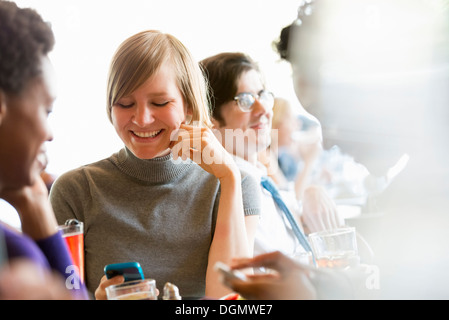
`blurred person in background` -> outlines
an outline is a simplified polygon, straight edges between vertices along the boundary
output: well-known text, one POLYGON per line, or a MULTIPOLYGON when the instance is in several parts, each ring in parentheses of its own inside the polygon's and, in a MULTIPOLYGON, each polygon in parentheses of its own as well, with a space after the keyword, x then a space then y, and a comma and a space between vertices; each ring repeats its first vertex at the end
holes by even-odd
MULTIPOLYGON (((263 163, 267 166, 268 174, 278 185, 281 189, 292 191, 295 196, 296 200, 302 202, 306 191, 308 197, 314 197, 313 194, 327 193, 320 185, 316 184, 312 180, 312 175, 318 159, 322 151, 322 144, 320 130, 318 125, 306 131, 301 131, 302 122, 297 112, 287 99, 276 97, 274 100, 272 130, 272 141, 277 141, 276 147, 267 149, 267 151, 259 153, 259 157, 263 163)), ((303 219, 308 232, 315 232, 335 228, 344 225, 344 222, 338 213, 335 203, 329 199, 328 203, 329 215, 330 219, 323 219, 322 223, 317 224, 317 219, 309 219, 312 212, 319 212, 324 209, 313 205, 320 202, 319 197, 314 200, 303 203, 306 214, 303 219), (331 221, 335 216, 335 223, 327 223, 327 221, 331 221)))
MULTIPOLYGON (((380 297, 386 299, 447 299, 449 283, 449 255, 447 250, 449 221, 449 149, 447 143, 449 132, 449 53, 449 6, 447 1, 416 1, 412 2, 392 1, 304 1, 298 11, 298 19, 282 31, 277 47, 282 57, 291 63, 294 87, 301 104, 322 122, 323 140, 340 145, 373 173, 382 177, 388 167, 405 152, 409 155, 409 163, 392 183, 389 179, 394 173, 388 174, 374 184, 391 185, 377 196, 377 210, 383 213, 379 224, 375 217, 366 216, 367 228, 378 241, 375 250, 380 273, 380 297)), ((289 286, 281 281, 284 272, 300 269, 288 263, 281 263, 285 267, 280 277, 269 280, 280 290, 289 286)), ((239 283, 238 287, 250 290, 260 298, 262 294, 257 284, 239 283)))
POLYGON ((286 188, 289 182, 297 180, 299 171, 305 177, 300 180, 307 180, 311 175, 315 164, 322 150, 320 129, 319 124, 315 122, 316 125, 309 129, 311 121, 308 116, 300 115, 289 100, 281 97, 275 97, 273 112, 272 128, 277 131, 278 146, 278 150, 277 154, 273 154, 280 170, 273 170, 273 179, 277 181, 280 186, 286 188))
MULTIPOLYGON (((267 90, 263 76, 256 62, 244 53, 234 52, 225 52, 206 58, 200 62, 210 86, 213 123, 220 141, 228 152, 234 155, 235 160, 240 169, 251 174, 260 184, 267 176, 267 169, 259 160, 258 155, 267 150, 271 142, 271 122, 273 111, 274 98, 272 93, 267 90)), ((297 248, 303 251, 307 251, 307 246, 302 245, 295 236, 292 227, 272 195, 261 184, 259 188, 262 193, 262 208, 260 220, 256 233, 254 253, 258 254, 278 250, 288 254, 293 254, 297 248)), ((302 214, 310 232, 336 228, 341 225, 332 202, 323 189, 305 185, 304 211, 298 206, 295 194, 291 192, 280 193, 283 199, 297 221, 302 214)))

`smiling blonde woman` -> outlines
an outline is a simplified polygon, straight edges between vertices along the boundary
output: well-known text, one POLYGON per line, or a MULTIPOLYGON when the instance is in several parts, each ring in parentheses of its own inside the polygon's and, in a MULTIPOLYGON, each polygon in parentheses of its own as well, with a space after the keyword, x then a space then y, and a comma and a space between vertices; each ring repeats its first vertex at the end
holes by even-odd
POLYGON ((219 282, 219 276, 213 268, 216 261, 230 262, 232 257, 252 255, 252 245, 260 208, 256 182, 250 177, 240 172, 235 164, 211 132, 205 82, 198 64, 180 41, 170 35, 155 31, 143 31, 122 42, 113 58, 109 74, 107 94, 107 110, 109 119, 126 147, 110 157, 69 172, 61 176, 52 187, 51 200, 60 222, 75 218, 85 223, 86 276, 88 289, 95 293, 97 299, 105 298, 105 287, 124 281, 122 277, 102 278, 104 265, 117 262, 140 261, 145 277, 155 279, 160 291, 166 282, 176 283, 183 298, 218 297, 230 292, 219 282), (185 161, 172 161, 181 156, 181 151, 174 151, 178 142, 172 135, 182 129, 182 143, 195 143, 200 147, 189 152, 185 161), (205 149, 212 150, 216 161, 196 163, 189 158, 205 149))

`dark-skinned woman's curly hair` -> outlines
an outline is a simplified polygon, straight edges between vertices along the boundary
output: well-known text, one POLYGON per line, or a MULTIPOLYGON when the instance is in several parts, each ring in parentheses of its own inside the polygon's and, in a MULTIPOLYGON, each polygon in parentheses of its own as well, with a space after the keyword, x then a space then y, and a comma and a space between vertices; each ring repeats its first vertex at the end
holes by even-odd
POLYGON ((31 9, 26 9, 18 8, 16 3, 0 0, 0 90, 8 93, 19 94, 25 87, 29 81, 41 73, 41 63, 40 59, 52 50, 55 42, 53 33, 49 24, 45 22, 37 12, 31 9))

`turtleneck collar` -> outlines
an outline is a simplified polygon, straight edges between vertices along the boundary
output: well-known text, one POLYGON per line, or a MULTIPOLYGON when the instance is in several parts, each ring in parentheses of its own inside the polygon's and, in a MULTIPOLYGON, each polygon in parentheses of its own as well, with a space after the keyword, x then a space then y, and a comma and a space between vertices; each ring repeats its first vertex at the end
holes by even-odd
POLYGON ((157 183, 162 183, 172 181, 191 168, 194 163, 189 158, 187 161, 175 160, 172 157, 171 153, 165 156, 151 159, 141 159, 135 156, 130 150, 125 147, 111 157, 113 163, 124 173, 135 178, 146 182, 157 183))

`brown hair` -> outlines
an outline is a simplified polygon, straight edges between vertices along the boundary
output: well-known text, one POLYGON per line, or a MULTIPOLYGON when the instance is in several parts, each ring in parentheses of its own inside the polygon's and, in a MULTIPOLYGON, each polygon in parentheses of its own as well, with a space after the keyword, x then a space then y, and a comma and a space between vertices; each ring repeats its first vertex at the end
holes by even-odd
POLYGON ((238 82, 242 74, 251 70, 255 70, 260 73, 258 65, 247 55, 238 52, 236 53, 222 53, 206 58, 199 63, 202 67, 208 80, 211 91, 210 95, 211 101, 212 117, 222 125, 225 125, 224 120, 221 115, 221 106, 226 103, 234 99, 235 95, 237 94, 238 82))

